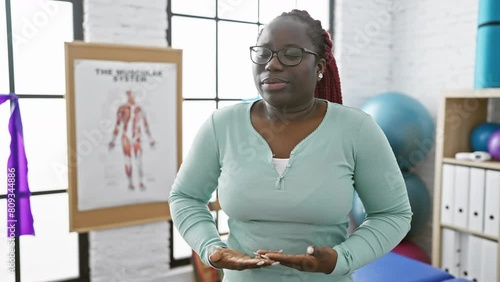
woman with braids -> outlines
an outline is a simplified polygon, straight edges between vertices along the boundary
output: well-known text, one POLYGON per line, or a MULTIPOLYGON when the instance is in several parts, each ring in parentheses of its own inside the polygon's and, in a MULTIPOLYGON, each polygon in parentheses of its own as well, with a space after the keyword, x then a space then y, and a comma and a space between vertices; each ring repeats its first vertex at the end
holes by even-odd
POLYGON ((256 101, 229 106, 215 111, 198 132, 190 152, 180 168, 169 199, 173 221, 184 238, 206 264, 224 271, 224 281, 233 282, 260 281, 353 281, 351 275, 353 271, 390 251, 404 238, 410 227, 411 211, 404 181, 390 146, 384 134, 370 116, 359 110, 341 105, 342 99, 338 72, 332 52, 332 43, 327 32, 305 11, 293 10, 278 17, 265 26, 258 37, 256 45, 250 48, 255 84, 262 98, 256 101), (206 205, 216 187, 222 209, 229 217, 229 236, 227 242, 222 242, 206 205), (347 230, 355 190, 363 202, 368 217, 349 237, 347 230))

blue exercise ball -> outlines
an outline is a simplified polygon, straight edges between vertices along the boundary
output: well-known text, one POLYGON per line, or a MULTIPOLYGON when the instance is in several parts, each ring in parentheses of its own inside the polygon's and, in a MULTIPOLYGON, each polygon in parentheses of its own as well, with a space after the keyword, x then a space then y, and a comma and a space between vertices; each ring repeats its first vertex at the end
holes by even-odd
MULTIPOLYGON (((411 236, 423 227, 430 218, 431 208, 431 204, 430 195, 425 184, 416 174, 404 171, 403 176, 405 182, 410 204, 413 214, 411 224, 411 229, 408 234, 407 237, 411 236)), ((365 209, 357 193, 355 192, 353 200, 353 205, 351 213, 354 223, 357 228, 363 222, 366 216, 365 209)))
POLYGON ((485 122, 478 125, 474 127, 470 135, 470 145, 473 151, 481 151, 488 152, 488 142, 490 137, 495 131, 500 129, 500 123, 485 122))
POLYGON ((416 174, 408 172, 404 172, 403 175, 405 182, 410 203, 413 214, 411 224, 411 229, 407 236, 411 236, 419 230, 426 224, 430 217, 431 211, 431 204, 430 195, 428 190, 424 182, 416 174))
POLYGON ((361 107, 363 111, 371 115, 375 122, 381 127, 387 138, 397 159, 399 165, 402 170, 407 170, 423 161, 434 144, 435 136, 435 131, 433 119, 427 109, 417 100, 407 95, 397 92, 388 92, 376 96, 366 101, 361 107))
POLYGON ((364 207, 356 191, 355 193, 354 191, 353 204, 351 212, 352 218, 356 227, 360 225, 364 220, 366 216, 365 208, 364 207))

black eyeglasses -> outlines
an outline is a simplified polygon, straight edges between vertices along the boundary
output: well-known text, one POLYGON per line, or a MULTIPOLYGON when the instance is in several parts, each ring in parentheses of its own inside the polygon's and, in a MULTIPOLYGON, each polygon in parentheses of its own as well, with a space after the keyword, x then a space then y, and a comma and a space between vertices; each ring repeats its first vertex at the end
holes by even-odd
POLYGON ((278 59, 283 65, 290 66, 295 66, 301 63, 304 53, 309 53, 314 55, 319 56, 319 54, 311 50, 305 48, 293 47, 286 47, 280 50, 274 51, 266 47, 258 46, 250 46, 250 57, 253 63, 257 64, 262 65, 266 64, 271 61, 275 54, 277 54, 278 59))

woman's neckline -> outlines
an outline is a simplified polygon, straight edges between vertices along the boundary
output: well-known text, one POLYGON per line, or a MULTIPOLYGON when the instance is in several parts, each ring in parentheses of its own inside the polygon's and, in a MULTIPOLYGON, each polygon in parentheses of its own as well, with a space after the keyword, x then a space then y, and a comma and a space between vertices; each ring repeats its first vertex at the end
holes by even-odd
MULTIPOLYGON (((292 151, 294 151, 304 144, 308 140, 313 136, 322 128, 329 118, 333 111, 332 106, 333 108, 333 103, 331 103, 327 100, 319 98, 314 98, 319 101, 326 102, 326 112, 322 118, 322 119, 318 126, 308 135, 304 138, 296 145, 292 151)), ((257 99, 259 100, 252 101, 248 107, 246 113, 247 124, 254 135, 255 135, 262 141, 266 144, 270 154, 272 160, 275 157, 269 145, 252 124, 251 115, 251 110, 254 105, 262 99, 257 99)))

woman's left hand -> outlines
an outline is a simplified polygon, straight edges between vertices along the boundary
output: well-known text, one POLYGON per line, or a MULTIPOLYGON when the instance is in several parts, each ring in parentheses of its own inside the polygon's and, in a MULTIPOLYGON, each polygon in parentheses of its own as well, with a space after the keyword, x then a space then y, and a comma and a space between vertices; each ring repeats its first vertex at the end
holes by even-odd
POLYGON ((338 254, 332 247, 321 247, 309 246, 307 249, 305 254, 295 255, 282 253, 270 250, 258 250, 257 253, 263 258, 278 262, 282 265, 297 269, 298 270, 308 272, 319 272, 327 274, 331 273, 335 269, 338 254))

